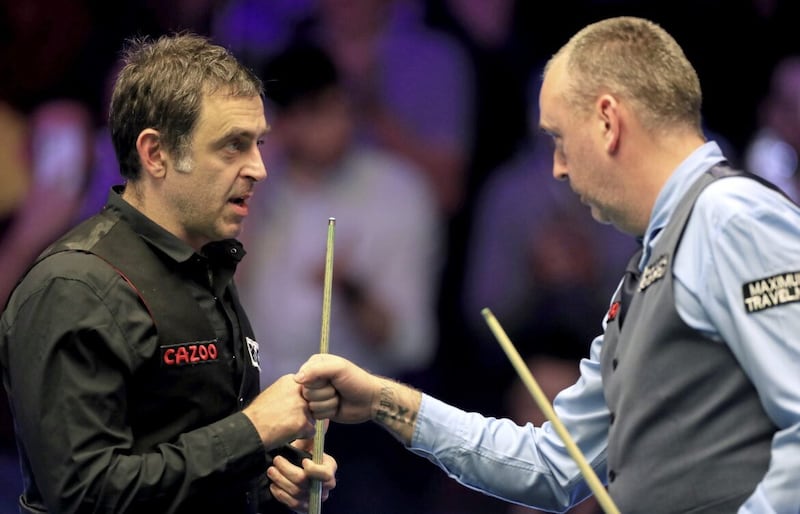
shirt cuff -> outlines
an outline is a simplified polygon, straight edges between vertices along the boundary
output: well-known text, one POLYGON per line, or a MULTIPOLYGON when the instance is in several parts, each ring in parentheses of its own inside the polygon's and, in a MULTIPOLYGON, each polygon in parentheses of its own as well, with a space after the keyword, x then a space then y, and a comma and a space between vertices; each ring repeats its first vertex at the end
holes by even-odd
POLYGON ((268 455, 265 449, 257 431, 250 420, 242 412, 238 412, 209 425, 213 442, 215 455, 220 461, 226 463, 226 469, 236 472, 255 474, 265 472, 268 466, 268 455))
POLYGON ((409 449, 429 453, 434 453, 437 447, 441 447, 444 442, 446 446, 459 438, 455 437, 461 433, 463 418, 466 414, 461 410, 423 393, 416 425, 409 449), (450 441, 450 443, 440 440, 439 435, 444 435, 446 441, 450 441))

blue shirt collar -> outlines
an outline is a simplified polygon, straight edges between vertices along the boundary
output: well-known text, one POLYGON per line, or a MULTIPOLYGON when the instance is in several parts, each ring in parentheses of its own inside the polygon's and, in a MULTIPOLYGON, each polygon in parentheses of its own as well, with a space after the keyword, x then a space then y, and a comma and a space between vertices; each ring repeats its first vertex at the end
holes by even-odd
POLYGON ((691 186, 701 175, 713 166, 725 160, 724 156, 718 144, 712 140, 701 146, 689 155, 674 171, 670 176, 659 193, 653 208, 648 226, 643 238, 643 244, 644 250, 640 266, 649 259, 649 251, 655 238, 668 222, 677 204, 691 186))

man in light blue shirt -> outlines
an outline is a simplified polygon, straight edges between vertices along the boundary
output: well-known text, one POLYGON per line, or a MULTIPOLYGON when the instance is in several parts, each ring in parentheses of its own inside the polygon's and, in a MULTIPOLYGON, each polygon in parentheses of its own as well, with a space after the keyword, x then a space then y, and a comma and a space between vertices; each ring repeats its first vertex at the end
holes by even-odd
MULTIPOLYGON (((581 362, 579 380, 556 397, 553 408, 622 512, 800 513, 800 208, 777 190, 751 176, 727 168, 718 144, 705 141, 701 127, 701 92, 697 75, 674 39, 651 21, 621 16, 592 24, 578 32, 547 64, 540 96, 540 127, 554 138, 554 177, 568 182, 598 221, 610 223, 641 241, 643 249, 631 268, 642 277, 620 283, 603 323, 604 334, 593 341, 589 357, 581 362)), ((297 375, 315 416, 349 424, 372 420, 387 429, 414 452, 428 458, 465 486, 508 501, 561 512, 592 494, 583 476, 549 422, 537 427, 465 412, 387 378, 377 377, 334 355, 317 355, 303 365, 297 375)))

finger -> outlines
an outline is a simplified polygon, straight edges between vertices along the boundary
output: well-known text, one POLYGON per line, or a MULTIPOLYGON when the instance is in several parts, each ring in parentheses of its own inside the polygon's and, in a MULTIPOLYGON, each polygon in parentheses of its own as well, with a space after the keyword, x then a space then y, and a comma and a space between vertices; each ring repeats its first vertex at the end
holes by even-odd
POLYGON ((308 483, 306 477, 306 473, 303 468, 294 465, 287 459, 281 456, 276 456, 273 460, 273 465, 268 468, 267 473, 268 478, 276 485, 291 495, 296 497, 304 494, 307 490, 308 483))
POLYGON ((328 379, 318 378, 320 379, 310 380, 304 381, 302 384, 304 388, 311 390, 326 389, 328 388, 333 389, 333 387, 328 379))
POLYGON ((303 384, 301 391, 304 398, 309 401, 318 401, 332 398, 337 396, 337 391, 334 386, 327 382, 316 387, 317 382, 310 384, 303 384))
POLYGON ((331 418, 335 418, 339 408, 339 402, 338 397, 324 402, 310 402, 308 405, 309 410, 315 419, 327 420, 331 418))
POLYGON ((271 483, 269 487, 270 492, 274 498, 287 506, 294 512, 303 514, 308 512, 308 501, 305 497, 301 498, 293 496, 281 488, 275 483, 271 483))
POLYGON ((295 381, 302 384, 309 383, 319 380, 329 381, 331 377, 335 376, 336 371, 332 366, 340 361, 341 359, 331 354, 322 354, 318 353, 313 355, 303 364, 295 375, 295 381))
POLYGON ((314 463, 311 459, 304 459, 302 464, 307 478, 320 481, 323 485, 328 484, 329 488, 335 487, 336 481, 335 474, 338 469, 338 463, 333 457, 328 454, 323 453, 322 463, 318 464, 314 463))

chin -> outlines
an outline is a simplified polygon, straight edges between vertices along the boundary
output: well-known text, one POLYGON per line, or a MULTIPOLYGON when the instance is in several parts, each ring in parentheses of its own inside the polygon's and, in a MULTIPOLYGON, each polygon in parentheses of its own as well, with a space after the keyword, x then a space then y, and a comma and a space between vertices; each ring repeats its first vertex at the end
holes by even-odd
POLYGON ((596 221, 602 224, 607 225, 612 223, 610 219, 603 212, 597 208, 591 205, 590 211, 592 218, 596 221))

